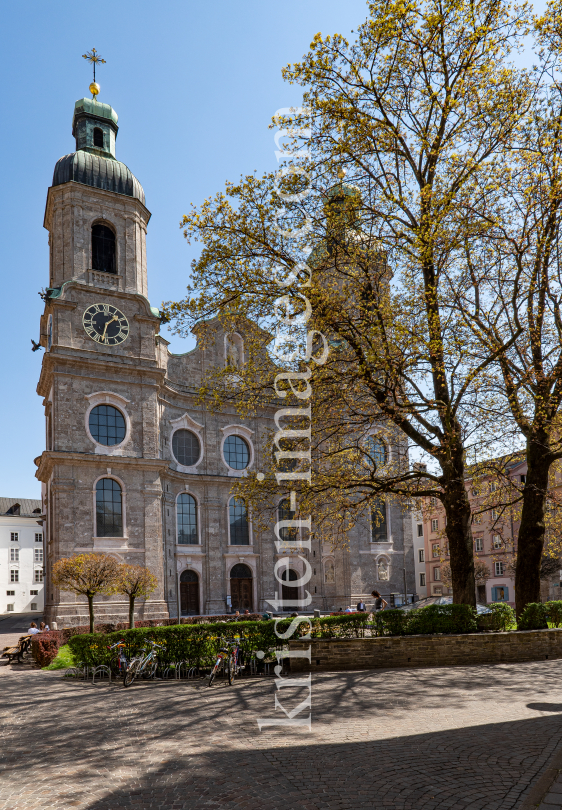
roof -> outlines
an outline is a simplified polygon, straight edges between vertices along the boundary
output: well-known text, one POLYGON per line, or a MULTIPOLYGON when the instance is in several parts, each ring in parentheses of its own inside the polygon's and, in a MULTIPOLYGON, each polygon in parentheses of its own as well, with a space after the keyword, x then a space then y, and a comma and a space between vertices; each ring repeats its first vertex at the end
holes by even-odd
POLYGON ((42 505, 41 500, 16 498, 0 497, 0 516, 11 515, 18 516, 18 511, 10 511, 19 504, 19 516, 30 517, 36 518, 40 516, 42 511, 42 505))
POLYGON ((118 116, 114 109, 108 104, 102 103, 94 99, 90 99, 85 97, 76 101, 73 118, 73 130, 76 116, 84 113, 93 116, 106 119, 117 125, 118 120, 118 116))
POLYGON ((72 181, 135 198, 145 205, 145 196, 141 184, 126 165, 114 159, 101 157, 82 150, 63 156, 55 165, 52 185, 56 186, 72 181))

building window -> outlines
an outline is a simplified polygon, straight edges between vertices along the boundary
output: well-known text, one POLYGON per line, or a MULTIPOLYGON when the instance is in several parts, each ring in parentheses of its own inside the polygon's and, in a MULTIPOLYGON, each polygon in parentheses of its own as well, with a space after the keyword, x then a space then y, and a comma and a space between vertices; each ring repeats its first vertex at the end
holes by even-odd
POLYGON ((38 563, 42 563, 43 561, 43 548, 35 548, 34 551, 34 562, 38 563))
POLYGON ((423 537, 423 524, 417 524, 417 536, 419 537, 423 537))
POLYGON ((11 538, 11 542, 19 542, 19 533, 17 532, 12 532, 11 535, 10 540, 11 538))
POLYGON ((11 548, 10 551, 10 561, 13 562, 19 562, 19 548, 11 548))
MULTIPOLYGON (((290 506, 290 499, 283 499, 278 506, 278 521, 289 521, 295 519, 295 512, 291 511, 290 506)), ((296 527, 281 527, 279 530, 279 537, 284 542, 292 542, 296 543, 297 539, 297 531, 296 527)))
POLYGON ((13 590, 7 590, 6 593, 7 596, 15 596, 15 591, 13 590))
POLYGON ((433 594, 436 596, 441 596, 442 594, 442 587, 440 586, 434 586, 433 589, 433 594))
POLYGON ((502 539, 500 535, 496 534, 494 535, 493 536, 493 547, 494 549, 498 549, 502 547, 502 539))
POLYGON ((198 461, 201 454, 201 449, 198 437, 191 431, 184 429, 179 429, 174 432, 172 439, 172 448, 173 454, 178 463, 184 466, 190 467, 195 465, 198 461))
POLYGON ((189 494, 183 493, 179 495, 177 502, 177 518, 178 544, 187 544, 198 545, 197 505, 195 499, 189 494))
POLYGON ((43 534, 41 533, 35 533, 35 542, 38 543, 42 543, 43 541, 43 534))
POLYGON ((493 521, 497 521, 499 516, 498 510, 494 509, 492 510, 491 511, 491 517, 493 521))
POLYGON ((383 466, 387 463, 387 448, 385 443, 377 436, 371 436, 369 439, 369 451, 370 459, 376 468, 383 466))
POLYGON ((126 423, 123 414, 116 408, 111 405, 97 405, 90 411, 89 418, 89 429, 92 436, 96 442, 105 446, 113 446, 119 444, 124 440, 126 433, 126 423))
POLYGON ((431 522, 431 531, 433 532, 437 532, 439 527, 439 520, 437 519, 432 519, 431 522))
POLYGON ((372 542, 387 542, 387 536, 388 532, 386 512, 386 502, 378 497, 373 503, 371 510, 371 530, 372 534, 371 539, 372 542))
POLYGON ((441 577, 440 576, 440 569, 439 567, 435 567, 433 570, 434 576, 434 581, 440 581, 441 577))
POLYGON ((491 588, 492 601, 497 602, 508 601, 509 597, 509 589, 505 586, 496 586, 491 588))
POLYGON ((31 609, 32 611, 36 611, 38 609, 37 607, 37 603, 33 602, 31 604, 31 609))
MULTIPOLYGON (((37 596, 39 592, 38 590, 30 590, 30 595, 33 596, 37 596)), ((14 595, 14 593, 11 594, 14 595)))
POLYGON ((418 552, 418 558, 420 563, 423 563, 424 561, 424 549, 419 549, 418 552))
POLYGON ((99 127, 95 127, 93 131, 93 137, 94 147, 103 148, 104 144, 103 130, 99 127))
POLYGON ((433 544, 432 547, 432 555, 434 558, 440 556, 440 548, 439 544, 433 544))
POLYGON ((34 573, 34 581, 37 583, 42 583, 43 581, 43 570, 41 569, 36 569, 34 573))
POLYGON ((434 507, 437 505, 437 499, 435 496, 431 496, 430 499, 430 505, 434 507))
POLYGON ((421 587, 425 587, 426 583, 426 574, 424 573, 420 573, 419 578, 419 584, 421 587))
POLYGON ((492 493, 496 491, 497 489, 497 484, 494 482, 490 482, 489 487, 489 491, 492 493))
POLYGON ((244 469, 248 466, 250 458, 250 453, 249 448, 245 440, 236 435, 231 435, 226 438, 223 447, 223 451, 225 460, 228 466, 236 470, 240 470, 244 469))
POLYGON ((15 611, 14 610, 14 605, 13 603, 11 604, 7 604, 7 612, 15 611))
POLYGON ((119 483, 113 479, 109 478, 101 478, 96 485, 96 537, 123 537, 122 497, 122 492, 119 483))
POLYGON ((13 582, 19 582, 19 571, 16 569, 11 569, 10 574, 10 581, 13 582))
POLYGON ((230 501, 229 507, 230 541, 230 545, 249 545, 249 528, 246 505, 244 499, 233 497, 230 501))
POLYGON ((504 572, 504 563, 502 562, 495 562, 494 565, 495 572, 495 576, 503 576, 504 572))
POLYGON ((109 273, 116 273, 115 258, 115 234, 110 228, 100 223, 97 223, 92 226, 92 269, 97 271, 109 273))
POLYGON ((483 551, 483 539, 480 537, 476 538, 475 537, 474 543, 475 547, 475 551, 483 551))
POLYGON ((520 475, 520 479, 521 483, 525 484, 526 482, 526 475, 520 475))

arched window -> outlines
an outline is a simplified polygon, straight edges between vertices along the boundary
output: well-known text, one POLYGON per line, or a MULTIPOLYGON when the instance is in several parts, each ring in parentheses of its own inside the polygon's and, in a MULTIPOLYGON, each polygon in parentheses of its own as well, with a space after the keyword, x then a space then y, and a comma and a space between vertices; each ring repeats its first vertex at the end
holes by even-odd
POLYGON ((192 570, 184 570, 180 576, 180 602, 182 615, 198 615, 200 611, 199 604, 199 578, 196 572, 192 570))
POLYGON ((121 412, 113 406, 104 404, 96 406, 90 411, 89 418, 89 429, 94 440, 100 444, 107 446, 113 446, 119 444, 124 440, 126 432, 126 422, 121 412))
POLYGON ((371 463, 374 463, 377 468, 383 466, 387 463, 387 448, 385 443, 381 440, 379 436, 369 436, 369 454, 371 463))
POLYGON ((229 510, 230 532, 230 545, 249 545, 249 528, 246 505, 244 499, 234 497, 230 499, 229 510))
POLYGON ((244 469, 248 466, 250 459, 250 453, 249 448, 245 440, 236 435, 229 435, 225 440, 223 447, 224 458, 228 466, 236 470, 240 470, 244 469))
POLYGON ((116 273, 115 252, 115 234, 110 228, 100 223, 97 223, 92 226, 92 269, 97 271, 109 273, 116 273))
MULTIPOLYGON (((290 499, 283 499, 278 506, 278 521, 294 520, 295 516, 295 512, 291 511, 290 506, 290 499)), ((292 541, 296 543, 297 535, 297 531, 296 527, 283 527, 279 529, 279 536, 283 542, 288 542, 292 541)))
POLYGON ((122 494, 121 487, 118 482, 110 478, 101 478, 96 485, 96 537, 123 537, 122 494))
POLYGON ((184 466, 194 466, 199 460, 201 453, 200 441, 194 432, 184 429, 180 429, 173 432, 172 443, 172 448, 173 454, 178 463, 184 466))
POLYGON ((95 127, 93 131, 93 137, 94 147, 104 148, 104 140, 103 131, 100 127, 95 127))
POLYGON ((253 602, 252 571, 247 565, 240 563, 233 566, 230 572, 230 584, 232 608, 239 611, 246 610, 252 611, 253 602))
POLYGON ((190 495, 186 493, 181 493, 177 500, 177 525, 178 529, 177 540, 178 544, 198 544, 197 507, 195 499, 190 495))
POLYGON ((371 512, 372 542, 387 542, 387 529, 386 504, 384 500, 377 498, 374 502, 371 508, 371 512))

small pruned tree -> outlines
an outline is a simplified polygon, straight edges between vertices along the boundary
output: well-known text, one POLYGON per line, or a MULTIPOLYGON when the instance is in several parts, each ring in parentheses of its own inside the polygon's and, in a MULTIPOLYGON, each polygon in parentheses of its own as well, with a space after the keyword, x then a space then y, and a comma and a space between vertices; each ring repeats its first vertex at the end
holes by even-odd
POLYGON ((127 595, 129 599, 129 625, 130 629, 134 629, 134 606, 136 598, 149 598, 150 594, 157 588, 158 581, 155 575, 148 569, 139 565, 122 564, 119 570, 118 581, 115 590, 119 593, 127 595))
POLYGON ((100 553, 89 553, 61 559, 54 564, 52 572, 52 583, 62 589, 87 598, 89 610, 90 632, 94 633, 94 615, 93 600, 96 595, 113 593, 118 580, 120 565, 113 557, 100 553))

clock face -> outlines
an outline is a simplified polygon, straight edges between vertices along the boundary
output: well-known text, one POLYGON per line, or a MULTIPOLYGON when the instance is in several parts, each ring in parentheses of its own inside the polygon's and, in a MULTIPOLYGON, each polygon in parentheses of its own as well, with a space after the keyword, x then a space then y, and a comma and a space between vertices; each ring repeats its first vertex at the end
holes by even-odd
POLYGON ((100 344, 110 346, 118 345, 126 340, 129 334, 129 325, 127 319, 123 313, 114 306, 108 304, 98 303, 92 305, 85 310, 83 317, 83 325, 86 332, 90 338, 100 344))

